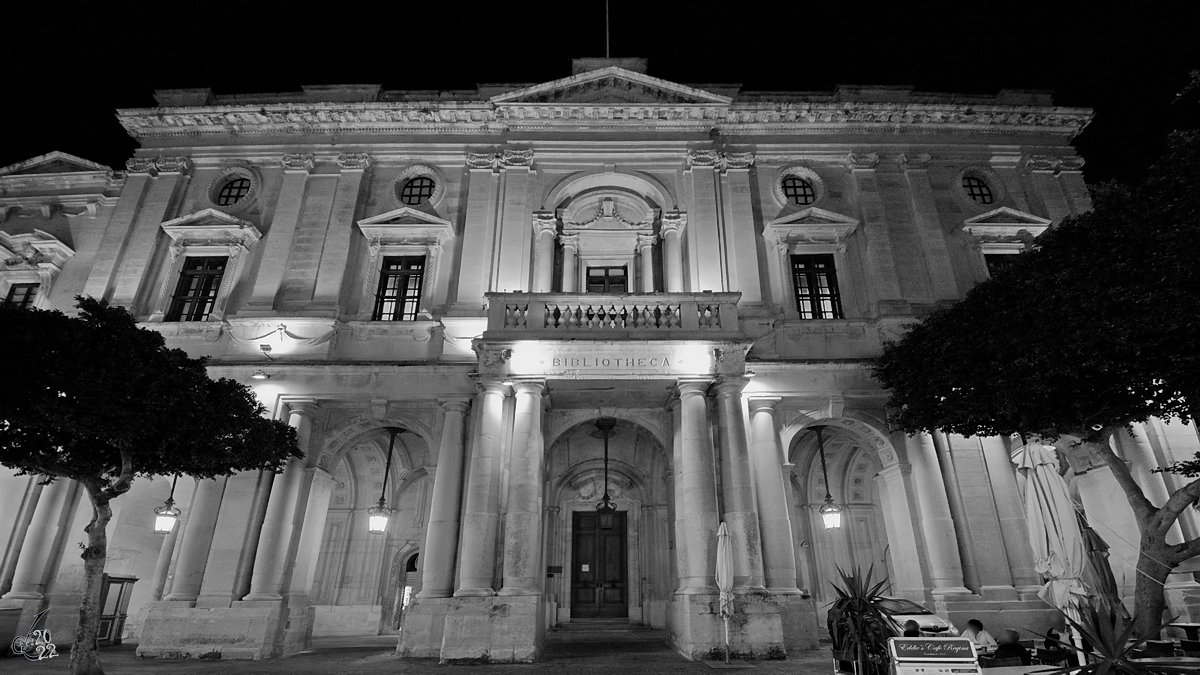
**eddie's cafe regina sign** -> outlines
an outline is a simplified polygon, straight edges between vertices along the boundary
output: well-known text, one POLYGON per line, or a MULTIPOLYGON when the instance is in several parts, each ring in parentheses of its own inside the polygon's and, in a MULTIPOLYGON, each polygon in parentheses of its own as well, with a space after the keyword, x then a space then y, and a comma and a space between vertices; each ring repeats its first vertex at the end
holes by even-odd
POLYGON ((889 652, 892 659, 892 675, 981 675, 974 645, 967 638, 905 638, 897 637, 888 639, 889 652))

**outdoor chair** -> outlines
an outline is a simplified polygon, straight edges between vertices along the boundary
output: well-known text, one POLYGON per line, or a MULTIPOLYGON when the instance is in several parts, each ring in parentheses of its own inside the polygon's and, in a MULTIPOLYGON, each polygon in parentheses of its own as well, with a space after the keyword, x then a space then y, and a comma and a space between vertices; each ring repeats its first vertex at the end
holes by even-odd
POLYGON ((1161 657, 1170 657, 1175 656, 1175 646, 1173 641, 1156 641, 1152 640, 1144 643, 1142 650, 1149 658, 1161 657))
POLYGON ((1034 650, 1036 647, 1036 640, 1029 639, 1027 640, 1019 640, 1018 644, 1028 650, 1034 650))
POLYGON ((1200 641, 1194 640, 1180 640, 1180 647, 1184 656, 1193 657, 1200 657, 1200 641))
POLYGON ((1002 667, 1023 666, 1021 657, 1001 658, 979 657, 979 663, 982 668, 993 668, 1002 667))
POLYGON ((1060 649, 1054 650, 1039 648, 1035 650, 1038 663, 1045 665, 1067 665, 1072 653, 1068 650, 1060 649))

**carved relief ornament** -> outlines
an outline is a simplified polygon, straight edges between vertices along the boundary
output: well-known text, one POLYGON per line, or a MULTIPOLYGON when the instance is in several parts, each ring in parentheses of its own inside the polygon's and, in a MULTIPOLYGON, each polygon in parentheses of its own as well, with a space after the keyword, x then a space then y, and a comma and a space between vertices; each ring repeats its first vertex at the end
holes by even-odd
POLYGON ((315 155, 311 154, 284 154, 281 158, 281 164, 285 171, 300 171, 311 172, 315 167, 315 155))
POLYGON ((366 170, 372 165, 372 159, 368 153, 355 153, 353 154, 339 154, 335 160, 337 165, 344 170, 366 170))

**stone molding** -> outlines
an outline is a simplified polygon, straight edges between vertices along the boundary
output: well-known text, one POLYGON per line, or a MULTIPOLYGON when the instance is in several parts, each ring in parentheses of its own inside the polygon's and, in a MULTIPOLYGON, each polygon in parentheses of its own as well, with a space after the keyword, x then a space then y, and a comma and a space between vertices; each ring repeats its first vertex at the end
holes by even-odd
POLYGON ((154 157, 135 157, 126 161, 126 167, 127 173, 147 173, 154 175, 161 173, 187 173, 192 167, 191 160, 185 156, 160 156, 154 157))
POLYGON ((315 167, 316 162, 314 154, 284 154, 281 158, 281 165, 285 171, 296 171, 311 172, 315 167))
POLYGON ((372 164, 372 157, 367 153, 354 153, 352 154, 339 154, 336 158, 335 163, 343 170, 367 170, 372 164))
POLYGON ((927 153, 916 153, 908 154, 901 154, 896 158, 897 164, 906 170, 924 170, 928 168, 933 156, 927 153))
POLYGON ((577 252, 579 249, 579 233, 564 233, 558 235, 558 239, 561 245, 564 249, 570 249, 577 252))
POLYGON ((711 167, 717 170, 724 171, 731 169, 747 169, 754 164, 755 156, 753 152, 727 152, 710 149, 688 150, 687 162, 688 168, 701 167, 711 167))
POLYGON ((533 213, 532 222, 534 233, 535 242, 542 234, 547 233, 554 235, 557 231, 557 219, 554 211, 538 211, 533 213))
POLYGON ((673 233, 681 237, 686 226, 687 218, 686 212, 678 211, 670 211, 662 214, 660 225, 660 236, 665 239, 667 235, 673 233))
POLYGON ((793 101, 681 104, 634 103, 622 104, 570 104, 471 102, 390 101, 357 103, 338 102, 249 104, 127 109, 118 110, 118 120, 133 138, 227 135, 278 135, 289 136, 323 133, 427 132, 433 134, 500 131, 506 128, 597 128, 641 128, 657 130, 712 130, 732 133, 817 133, 914 129, 1006 134, 1036 132, 1074 136, 1093 119, 1088 109, 1047 106, 847 101, 793 101))
POLYGON ((502 167, 530 167, 533 165, 534 149, 506 150, 499 154, 498 161, 502 167))
POLYGON ((852 153, 845 155, 843 162, 848 169, 855 170, 872 170, 876 168, 880 160, 879 153, 852 153))
POLYGON ((1031 155, 1024 157, 1023 168, 1028 172, 1050 172, 1056 175, 1064 171, 1080 171, 1084 165, 1084 158, 1077 156, 1062 157, 1057 155, 1049 154, 1045 155, 1031 155))

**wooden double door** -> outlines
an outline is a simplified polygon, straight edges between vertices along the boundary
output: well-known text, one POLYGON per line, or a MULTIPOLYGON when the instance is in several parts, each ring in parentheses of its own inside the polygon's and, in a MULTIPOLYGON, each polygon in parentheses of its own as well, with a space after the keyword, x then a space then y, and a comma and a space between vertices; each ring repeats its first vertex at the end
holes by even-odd
POLYGON ((573 512, 573 545, 571 587, 571 617, 579 618, 628 617, 627 571, 628 570, 626 512, 620 510, 611 516, 611 527, 601 529, 601 518, 594 512, 573 512))

